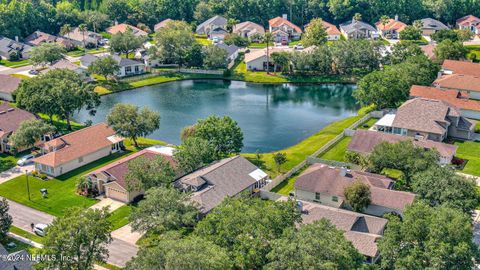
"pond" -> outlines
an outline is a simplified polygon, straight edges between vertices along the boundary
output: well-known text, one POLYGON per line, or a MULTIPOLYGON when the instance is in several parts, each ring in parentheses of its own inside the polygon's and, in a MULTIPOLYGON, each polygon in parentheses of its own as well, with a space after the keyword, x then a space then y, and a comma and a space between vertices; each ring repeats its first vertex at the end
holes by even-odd
POLYGON ((96 123, 104 121, 109 110, 117 103, 128 103, 140 106, 146 106, 160 113, 161 117, 160 129, 147 137, 165 141, 174 144, 180 144, 180 133, 183 127, 196 123, 197 119, 204 118, 213 114, 222 116, 227 115, 237 121, 244 134, 244 152, 253 152, 257 150, 264 152, 279 150, 291 146, 312 135, 330 123, 356 114, 358 107, 352 95, 356 85, 346 85, 334 84, 330 85, 254 84, 237 81, 211 80, 188 80, 155 85, 118 93, 102 96, 100 105, 95 116, 89 115, 87 111, 82 111, 74 116, 75 120, 82 123, 89 119, 96 123))

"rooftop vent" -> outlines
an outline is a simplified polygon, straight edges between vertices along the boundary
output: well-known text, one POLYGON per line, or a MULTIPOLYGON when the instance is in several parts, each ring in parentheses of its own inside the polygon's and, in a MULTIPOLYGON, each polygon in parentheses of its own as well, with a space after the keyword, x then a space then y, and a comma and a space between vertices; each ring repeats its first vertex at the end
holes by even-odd
POLYGON ((10 108, 6 111, 10 112, 14 111, 14 108, 10 108))
POLYGON ((0 111, 0 114, 5 114, 7 112, 5 111, 0 111))

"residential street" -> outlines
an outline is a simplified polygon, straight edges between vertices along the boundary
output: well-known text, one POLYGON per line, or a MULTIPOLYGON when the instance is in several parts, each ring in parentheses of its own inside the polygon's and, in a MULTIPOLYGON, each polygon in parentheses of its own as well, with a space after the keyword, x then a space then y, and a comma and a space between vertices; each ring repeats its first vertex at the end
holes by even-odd
MULTIPOLYGON (((15 202, 8 200, 10 208, 9 212, 13 219, 13 225, 23 229, 26 231, 31 231, 31 223, 41 223, 48 224, 55 220, 53 216, 15 202)), ((109 246, 109 256, 108 263, 123 267, 128 260, 137 254, 138 248, 135 244, 130 243, 126 241, 129 237, 123 233, 129 234, 129 230, 125 230, 125 228, 121 228, 116 231, 112 232, 113 241, 109 246), (121 236, 118 234, 122 232, 121 236)), ((133 239, 136 239, 136 234, 134 234, 133 239)))

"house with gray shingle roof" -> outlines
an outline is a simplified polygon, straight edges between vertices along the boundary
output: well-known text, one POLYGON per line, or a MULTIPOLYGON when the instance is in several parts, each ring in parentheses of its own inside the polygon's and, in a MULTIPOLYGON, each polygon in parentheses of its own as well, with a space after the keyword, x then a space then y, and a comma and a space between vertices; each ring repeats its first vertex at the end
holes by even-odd
POLYGON ((205 214, 209 212, 223 201, 227 197, 232 197, 244 192, 254 193, 255 189, 259 189, 265 185, 268 178, 267 174, 243 157, 238 155, 233 157, 223 159, 182 177, 175 182, 174 186, 183 191, 188 192, 192 192, 191 200, 198 204, 200 211, 205 214))
POLYGON ((19 128, 21 123, 28 120, 33 120, 37 117, 31 113, 27 111, 12 107, 7 102, 3 102, 0 106, 0 152, 11 152, 11 145, 9 142, 9 137, 19 128))
POLYGON ((0 36, 0 57, 7 59, 11 59, 10 58, 12 54, 16 54, 17 55, 19 59, 27 59, 29 58, 29 54, 32 49, 32 47, 28 45, 8 38, 0 36))
POLYGON ((198 25, 195 32, 200 35, 206 35, 210 37, 210 36, 213 31, 220 33, 222 30, 226 32, 227 20, 227 19, 221 16, 217 15, 213 17, 198 25))
POLYGON ((229 45, 222 43, 218 43, 214 46, 216 46, 223 49, 227 52, 227 62, 230 63, 234 62, 237 57, 238 57, 239 47, 235 46, 234 44, 230 45, 229 45))
POLYGON ((379 35, 376 28, 371 25, 364 22, 352 19, 352 20, 339 25, 341 33, 345 36, 346 39, 371 39, 369 38, 375 39, 379 38, 379 35))
POLYGON ((98 56, 90 54, 86 54, 80 58, 80 66, 84 68, 88 68, 93 62, 100 58, 106 57, 110 56, 116 61, 120 68, 116 74, 117 77, 122 77, 138 75, 145 73, 145 63, 135 60, 121 57, 117 54, 107 55, 98 56))
POLYGON ((12 253, 8 253, 4 246, 0 244, 0 256, 2 256, 2 259, 0 261, 0 270, 29 270, 33 269, 33 263, 34 262, 29 259, 30 255, 26 250, 20 250, 12 253))
POLYGON ((437 31, 445 29, 449 29, 446 25, 439 21, 432 18, 423 18, 425 19, 421 19, 422 25, 422 29, 421 27, 422 33, 422 35, 429 36, 433 34, 437 31))
POLYGON ((0 74, 0 99, 13 102, 14 101, 13 97, 13 93, 18 87, 20 85, 21 79, 17 77, 6 75, 4 75, 0 74))
POLYGON ((462 116, 458 108, 446 102, 438 100, 422 98, 415 98, 407 101, 399 107, 396 113, 391 113, 387 114, 376 123, 374 125, 372 129, 376 131, 397 134, 399 135, 413 137, 417 139, 426 139, 440 142, 448 137, 452 137, 462 139, 469 140, 473 139, 475 126, 474 122, 462 116))

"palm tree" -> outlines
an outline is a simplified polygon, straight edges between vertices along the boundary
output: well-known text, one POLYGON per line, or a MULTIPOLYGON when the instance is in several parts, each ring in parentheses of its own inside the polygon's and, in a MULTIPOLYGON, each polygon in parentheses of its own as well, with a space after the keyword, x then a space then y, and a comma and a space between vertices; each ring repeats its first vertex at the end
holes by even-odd
POLYGON ((416 20, 413 22, 413 26, 418 29, 421 29, 423 26, 423 24, 421 20, 416 20))
POLYGON ((385 27, 388 23, 389 23, 390 19, 388 16, 384 15, 382 17, 381 15, 380 21, 383 27, 384 29, 385 27))
POLYGON ((83 43, 84 47, 84 50, 86 50, 85 33, 86 31, 87 33, 87 25, 85 24, 80 24, 78 27, 79 30, 82 34, 83 43))
POLYGON ((61 27, 60 32, 60 33, 63 37, 64 36, 66 35, 69 39, 69 35, 72 29, 71 28, 70 24, 65 24, 61 27))
POLYGON ((270 47, 270 43, 271 43, 273 39, 273 35, 269 32, 265 33, 265 34, 263 38, 263 42, 265 42, 267 46, 266 48, 267 58, 267 74, 269 74, 269 63, 270 53, 269 55, 270 47))
POLYGON ((83 195, 87 195, 89 191, 92 187, 92 182, 86 177, 81 177, 79 178, 78 178, 76 186, 77 190, 77 192, 83 195))

